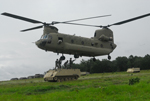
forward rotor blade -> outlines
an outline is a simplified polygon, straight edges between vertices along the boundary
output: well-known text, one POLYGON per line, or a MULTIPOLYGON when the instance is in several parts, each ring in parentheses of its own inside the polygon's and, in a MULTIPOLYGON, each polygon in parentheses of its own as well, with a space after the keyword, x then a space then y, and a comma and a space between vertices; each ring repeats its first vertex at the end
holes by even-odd
MULTIPOLYGON (((67 22, 71 22, 78 21, 91 19, 103 17, 112 16, 110 15, 105 15, 101 16, 98 16, 85 18, 72 20, 60 22, 54 21, 51 23, 52 25, 62 23, 70 24, 67 22)), ((77 25, 77 24, 76 23, 76 25, 77 25)))
POLYGON ((98 27, 102 27, 97 25, 92 25, 84 24, 74 23, 62 22, 55 22, 58 23, 66 24, 77 25, 85 26, 98 27))
POLYGON ((98 16, 85 18, 73 20, 61 22, 64 23, 76 21, 79 21, 84 20, 97 18, 109 16, 112 16, 110 15, 105 15, 101 16, 98 16))
POLYGON ((2 12, 2 15, 10 17, 21 20, 33 23, 41 23, 43 22, 39 21, 28 18, 16 15, 4 12, 3 14, 2 12))
POLYGON ((31 30, 38 29, 43 27, 43 25, 42 25, 40 26, 39 26, 27 29, 23 30, 21 30, 21 32, 30 31, 31 30))
POLYGON ((136 20, 149 16, 150 16, 150 13, 136 17, 126 20, 119 22, 109 25, 108 26, 108 27, 114 25, 119 25, 123 24, 136 20))

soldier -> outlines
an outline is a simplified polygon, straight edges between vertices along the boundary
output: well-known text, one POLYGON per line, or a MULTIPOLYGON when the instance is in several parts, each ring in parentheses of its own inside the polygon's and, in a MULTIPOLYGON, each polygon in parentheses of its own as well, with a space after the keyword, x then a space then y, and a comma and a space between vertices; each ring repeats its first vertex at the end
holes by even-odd
POLYGON ((56 59, 55 64, 55 69, 58 68, 59 68, 59 63, 58 59, 56 59))
POLYGON ((68 60, 64 63, 64 67, 67 68, 68 60))
POLYGON ((58 62, 59 66, 60 70, 61 69, 61 65, 62 61, 63 61, 61 57, 60 57, 58 62))
POLYGON ((72 58, 70 58, 70 68, 72 68, 72 66, 73 62, 77 59, 72 60, 72 58))

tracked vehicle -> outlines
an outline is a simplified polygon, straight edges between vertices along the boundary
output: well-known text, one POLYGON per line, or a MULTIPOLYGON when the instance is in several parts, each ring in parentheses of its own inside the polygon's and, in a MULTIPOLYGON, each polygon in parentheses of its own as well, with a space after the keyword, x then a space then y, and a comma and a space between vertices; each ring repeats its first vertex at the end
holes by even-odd
POLYGON ((54 70, 50 70, 46 73, 44 77, 44 81, 53 81, 60 82, 64 81, 77 80, 80 76, 80 69, 56 69, 54 70))

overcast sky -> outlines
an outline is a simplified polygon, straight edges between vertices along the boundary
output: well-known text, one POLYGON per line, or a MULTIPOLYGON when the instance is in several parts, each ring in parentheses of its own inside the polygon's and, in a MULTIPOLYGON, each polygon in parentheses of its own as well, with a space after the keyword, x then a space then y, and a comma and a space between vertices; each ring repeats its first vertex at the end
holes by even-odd
MULTIPOLYGON (((44 22, 61 21, 65 21, 69 20, 82 18, 103 15, 110 14, 113 16, 108 17, 89 20, 77 22, 75 23, 82 23, 98 25, 106 25, 115 23, 124 20, 141 15, 145 14, 150 13, 150 0, 0 0, 0 13, 7 12, 18 15, 30 18, 44 22)), ((55 60, 61 56, 55 53, 51 52, 46 52, 38 48, 33 42, 37 41, 41 36, 43 32, 43 29, 39 29, 31 31, 25 32, 21 32, 19 31, 28 28, 38 26, 31 23, 15 19, 0 15, 0 75, 0 81, 4 80, 8 80, 15 77, 22 77, 42 73, 47 70, 54 67, 55 63, 55 60)), ((125 56, 127 57, 131 55, 138 56, 145 56, 146 54, 150 54, 150 16, 142 19, 118 26, 113 26, 109 28, 113 30, 114 34, 115 43, 117 44, 117 48, 110 55, 112 56, 112 60, 119 56, 125 56)), ((72 35, 75 34, 78 36, 89 37, 87 38, 93 37, 94 33, 98 28, 69 25, 57 24, 59 25, 55 25, 59 30, 60 33, 64 33, 72 35)), ((74 62, 79 64, 82 58, 86 60, 90 57, 83 57, 74 62)), ((102 60, 103 59, 107 59, 107 56, 100 56, 95 58, 102 60)), ((70 55, 65 55, 67 59, 74 56, 70 55)))

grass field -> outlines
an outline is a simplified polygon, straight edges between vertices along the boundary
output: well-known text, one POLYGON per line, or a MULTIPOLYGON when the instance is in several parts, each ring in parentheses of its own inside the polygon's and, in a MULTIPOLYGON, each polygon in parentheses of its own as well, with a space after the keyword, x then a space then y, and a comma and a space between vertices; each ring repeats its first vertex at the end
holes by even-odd
POLYGON ((91 74, 86 76, 82 76, 77 80, 73 81, 59 82, 44 82, 43 79, 32 79, 28 80, 8 81, 1 81, 0 84, 0 101, 150 101, 150 70, 146 70, 148 71, 142 71, 139 73, 134 73, 132 74, 124 72, 107 73, 91 74), (129 85, 129 79, 133 78, 137 78, 136 77, 140 78, 140 82, 133 85, 129 85))

